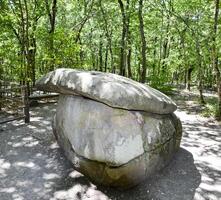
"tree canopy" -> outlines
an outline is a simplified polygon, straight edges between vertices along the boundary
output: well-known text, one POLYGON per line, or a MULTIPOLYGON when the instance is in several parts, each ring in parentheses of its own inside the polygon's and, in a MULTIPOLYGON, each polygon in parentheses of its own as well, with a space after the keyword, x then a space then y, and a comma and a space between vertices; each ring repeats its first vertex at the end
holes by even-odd
POLYGON ((217 89, 218 95, 218 114, 221 115, 221 83, 220 68, 221 46, 220 27, 221 23, 220 12, 220 0, 151 0, 147 1, 141 0, 105 0, 80 0, 76 1, 70 0, 1 0, 0 5, 0 80, 15 81, 34 86, 36 79, 47 72, 60 67, 65 67, 89 70, 97 70, 105 72, 116 73, 157 87, 174 83, 183 83, 189 91, 192 85, 197 85, 200 93, 201 100, 203 104, 203 88, 217 89))

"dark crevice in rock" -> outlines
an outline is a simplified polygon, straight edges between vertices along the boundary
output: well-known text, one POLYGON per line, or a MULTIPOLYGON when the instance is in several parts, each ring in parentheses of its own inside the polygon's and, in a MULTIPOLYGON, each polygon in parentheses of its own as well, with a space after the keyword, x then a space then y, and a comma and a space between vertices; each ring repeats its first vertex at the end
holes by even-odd
POLYGON ((155 113, 147 111, 142 110, 128 109, 120 107, 110 105, 110 104, 103 102, 97 99, 94 99, 90 97, 86 94, 82 93, 76 93, 72 92, 74 93, 69 92, 71 93, 66 94, 68 93, 62 93, 59 95, 71 96, 73 98, 77 97, 81 97, 85 99, 97 102, 105 105, 112 108, 126 111, 134 112, 138 112, 149 115, 154 116, 157 118, 163 118, 175 113, 171 113, 163 114, 155 113))
POLYGON ((104 73, 100 73, 99 76, 94 75, 93 72, 89 72, 62 68, 64 69, 58 69, 54 71, 49 73, 37 81, 36 87, 44 91, 51 91, 65 94, 76 95, 80 95, 98 102, 103 103, 113 108, 120 108, 131 111, 144 111, 152 113, 164 114, 168 114, 173 112, 176 110, 176 106, 174 102, 164 94, 152 88, 147 85, 142 84, 132 80, 115 74, 104 73), (107 89, 110 89, 111 96, 106 94, 107 89), (114 95, 119 92, 121 95, 114 95), (110 84, 105 84, 108 82, 110 84), (109 88, 113 88, 112 90, 109 88))

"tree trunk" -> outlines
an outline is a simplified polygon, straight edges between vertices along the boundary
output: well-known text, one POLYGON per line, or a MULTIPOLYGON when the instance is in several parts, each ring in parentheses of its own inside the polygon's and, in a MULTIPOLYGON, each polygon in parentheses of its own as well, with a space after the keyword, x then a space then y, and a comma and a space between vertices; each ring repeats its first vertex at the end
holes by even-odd
POLYGON ((196 41, 195 40, 196 44, 196 52, 197 56, 198 68, 198 88, 200 96, 200 100, 201 104, 205 104, 205 101, 203 95, 203 77, 202 60, 200 52, 200 46, 198 36, 198 34, 195 35, 196 39, 195 37, 196 41))
POLYGON ((162 14, 161 27, 161 32, 160 30, 161 33, 160 38, 159 49, 160 47, 159 52, 159 58, 158 63, 157 76, 160 76, 161 69, 162 55, 162 49, 163 37, 163 33, 164 19, 163 15, 162 14))
POLYGON ((183 77, 184 85, 185 87, 187 84, 187 74, 188 70, 186 69, 185 68, 183 77))
POLYGON ((18 39, 21 46, 21 53, 20 51, 21 57, 21 70, 22 74, 21 75, 22 79, 21 82, 25 83, 25 77, 27 77, 27 73, 26 68, 27 70, 25 59, 26 59, 25 56, 26 52, 25 54, 25 23, 23 9, 22 5, 21 0, 19 0, 19 6, 21 21, 20 25, 21 27, 21 32, 20 34, 15 31, 14 31, 17 36, 18 39))
POLYGON ((192 65, 191 67, 188 68, 187 73, 187 79, 186 90, 187 88, 190 92, 191 84, 191 76, 193 69, 192 65))
MULTIPOLYGON (((108 45, 110 53, 110 60, 111 72, 114 73, 115 73, 115 68, 113 60, 113 56, 112 43, 112 29, 110 32, 109 29, 108 23, 105 12, 102 5, 102 0, 100 0, 100 7, 102 15, 103 18, 105 23, 104 25, 105 33, 108 43, 108 45)), ((107 53, 108 55, 108 52, 107 53)))
POLYGON ((213 32, 213 36, 212 41, 213 39, 212 48, 212 64, 213 68, 215 71, 216 77, 216 81, 218 97, 218 110, 217 114, 220 119, 221 115, 221 79, 220 70, 218 64, 218 57, 216 41, 218 25, 219 10, 219 6, 220 2, 219 0, 214 0, 215 7, 214 14, 214 23, 213 32))
POLYGON ((146 79, 146 40, 144 30, 144 26, 142 13, 143 5, 143 0, 139 0, 139 9, 138 13, 139 21, 139 25, 141 41, 141 46, 142 60, 141 62, 142 68, 140 76, 140 81, 143 83, 145 83, 146 79))
POLYGON ((105 52, 105 56, 104 67, 104 71, 107 72, 108 58, 108 43, 106 46, 105 52))
POLYGON ((55 59, 54 44, 54 40, 55 26, 55 22, 57 10, 57 0, 53 0, 52 3, 51 8, 50 10, 49 0, 45 0, 45 3, 48 16, 50 25, 50 28, 48 32, 49 34, 49 44, 48 48, 50 59, 49 65, 49 69, 50 71, 54 70, 55 66, 55 59))
POLYGON ((119 5, 121 10, 122 18, 123 25, 122 30, 121 40, 120 53, 120 75, 123 75, 124 77, 125 73, 125 44, 126 28, 126 19, 124 6, 122 1, 120 0, 118 0, 119 5))
POLYGON ((22 4, 21 0, 19 0, 18 3, 19 8, 20 12, 21 22, 20 27, 21 25, 21 31, 20 35, 22 36, 19 36, 19 33, 17 33, 18 37, 20 37, 20 42, 22 54, 22 59, 24 64, 23 67, 24 65, 23 71, 24 69, 24 80, 22 80, 23 84, 26 84, 28 93, 30 95, 31 92, 30 85, 31 74, 32 64, 32 58, 29 52, 30 48, 29 33, 30 24, 29 19, 29 13, 28 9, 27 2, 28 1, 24 0, 24 3, 22 4))
POLYGON ((130 0, 127 0, 127 4, 125 9, 123 2, 121 1, 123 0, 118 0, 119 6, 121 11, 123 27, 122 28, 121 42, 120 51, 120 75, 125 76, 126 74, 126 39, 127 33, 129 29, 129 26, 127 18, 128 17, 126 12, 128 11, 129 7, 130 0))
POLYGON ((103 71, 103 53, 102 55, 103 51, 103 48, 102 35, 100 35, 99 48, 99 70, 102 71, 103 71))
POLYGON ((152 72, 152 76, 155 77, 155 72, 157 64, 156 61, 158 60, 156 60, 157 46, 157 37, 155 37, 154 40, 154 44, 153 59, 153 64, 152 69, 153 67, 152 72))
POLYGON ((132 78, 131 64, 131 56, 132 50, 130 46, 128 50, 127 61, 128 75, 129 78, 132 78))
POLYGON ((96 66, 96 64, 94 52, 91 53, 92 66, 92 70, 95 70, 96 66))
POLYGON ((170 57, 169 56, 169 52, 170 40, 169 30, 170 26, 170 17, 168 14, 167 19, 166 32, 166 36, 163 42, 163 46, 162 59, 163 59, 162 64, 162 70, 163 74, 165 74, 167 66, 166 65, 166 58, 170 57))

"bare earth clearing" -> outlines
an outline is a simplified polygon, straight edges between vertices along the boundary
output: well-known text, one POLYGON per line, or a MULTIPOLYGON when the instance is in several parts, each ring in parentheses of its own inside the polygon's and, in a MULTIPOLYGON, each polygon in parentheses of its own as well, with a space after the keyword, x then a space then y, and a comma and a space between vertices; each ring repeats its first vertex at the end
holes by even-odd
POLYGON ((176 155, 170 164, 163 170, 149 178, 147 181, 130 190, 122 191, 96 186, 89 182, 87 178, 75 171, 65 157, 56 143, 51 130, 51 119, 55 110, 56 104, 43 104, 38 107, 32 108, 31 115, 31 123, 27 125, 21 121, 5 124, 0 127, 0 200, 55 200, 59 199, 70 200, 86 199, 95 200, 104 200, 108 199, 125 200, 189 200, 221 200, 221 126, 214 119, 201 117, 197 114, 199 108, 186 93, 182 92, 182 96, 179 94, 175 95, 176 101, 180 108, 175 112, 181 119, 183 126, 183 137, 180 151, 176 155))

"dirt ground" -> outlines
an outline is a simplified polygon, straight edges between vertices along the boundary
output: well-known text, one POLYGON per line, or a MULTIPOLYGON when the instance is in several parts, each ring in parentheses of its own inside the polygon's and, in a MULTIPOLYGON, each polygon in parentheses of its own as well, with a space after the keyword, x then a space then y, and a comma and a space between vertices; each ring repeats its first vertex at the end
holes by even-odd
POLYGON ((204 118, 197 115, 197 106, 192 103, 190 98, 187 97, 176 100, 180 108, 175 112, 181 119, 183 126, 183 137, 181 147, 179 151, 168 166, 145 181, 136 187, 126 191, 122 191, 93 185, 87 178, 74 170, 69 162, 64 156, 57 144, 52 134, 51 125, 51 119, 55 110, 56 104, 43 104, 40 106, 32 108, 31 115, 31 124, 25 124, 21 121, 1 125, 0 130, 0 200, 110 200, 193 200, 221 200, 221 126, 211 118, 204 118))

